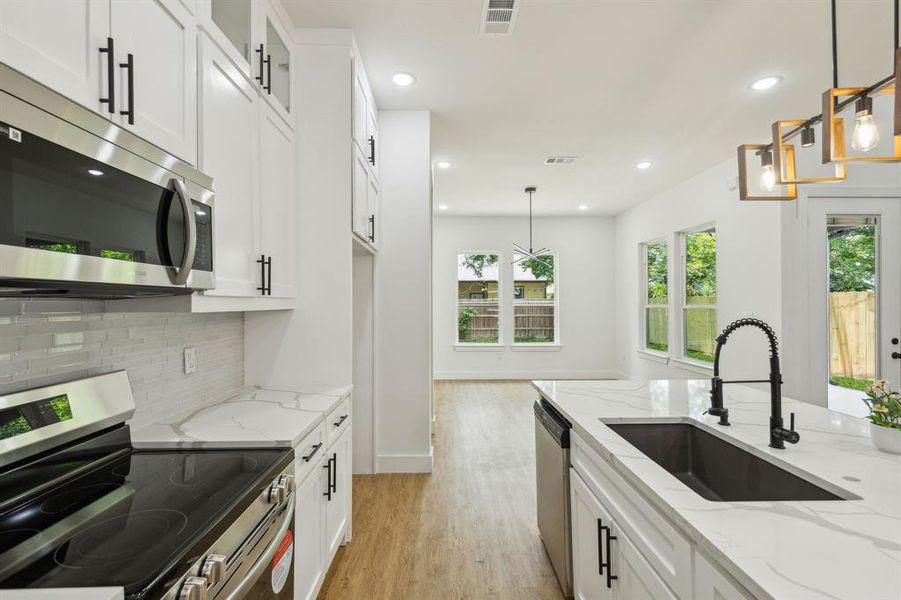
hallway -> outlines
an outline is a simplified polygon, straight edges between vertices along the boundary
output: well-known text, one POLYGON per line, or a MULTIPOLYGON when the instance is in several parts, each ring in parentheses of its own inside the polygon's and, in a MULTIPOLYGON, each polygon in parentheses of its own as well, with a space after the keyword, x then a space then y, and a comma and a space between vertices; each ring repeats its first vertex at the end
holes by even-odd
POLYGON ((354 476, 354 540, 340 550, 320 593, 319 599, 541 599, 558 600, 563 597, 537 532, 535 508, 534 431, 532 406, 537 394, 526 381, 439 381, 435 383, 434 469, 432 475, 392 475, 354 476))

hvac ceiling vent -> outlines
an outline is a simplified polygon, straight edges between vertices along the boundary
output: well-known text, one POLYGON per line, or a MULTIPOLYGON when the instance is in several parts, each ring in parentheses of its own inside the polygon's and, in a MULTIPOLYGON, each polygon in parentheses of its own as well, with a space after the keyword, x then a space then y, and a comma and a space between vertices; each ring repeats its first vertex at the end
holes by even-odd
POLYGON ((545 159, 544 164, 547 165, 565 165, 572 164, 578 158, 575 156, 550 156, 545 159))
POLYGON ((480 28, 480 35, 490 37, 494 37, 509 36, 512 32, 516 17, 521 0, 484 0, 483 3, 480 28))

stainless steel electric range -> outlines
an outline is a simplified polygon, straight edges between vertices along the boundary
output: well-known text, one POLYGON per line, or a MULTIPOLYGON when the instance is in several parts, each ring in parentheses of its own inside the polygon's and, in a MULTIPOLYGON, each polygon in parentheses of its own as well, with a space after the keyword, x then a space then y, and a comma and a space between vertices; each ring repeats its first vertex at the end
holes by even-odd
POLYGON ((127 420, 135 410, 127 374, 123 371, 0 397, 0 596, 6 597, 13 588, 122 587, 128 600, 285 600, 293 598, 294 458, 291 449, 177 449, 147 450, 132 448, 127 420))

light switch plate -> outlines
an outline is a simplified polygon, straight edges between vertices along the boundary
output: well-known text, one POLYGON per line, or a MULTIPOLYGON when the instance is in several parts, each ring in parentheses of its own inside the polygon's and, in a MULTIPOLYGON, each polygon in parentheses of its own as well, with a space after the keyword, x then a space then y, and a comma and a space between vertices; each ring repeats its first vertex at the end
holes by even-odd
POLYGON ((190 374, 196 372, 196 351, 194 347, 186 347, 184 350, 184 370, 185 374, 190 374))

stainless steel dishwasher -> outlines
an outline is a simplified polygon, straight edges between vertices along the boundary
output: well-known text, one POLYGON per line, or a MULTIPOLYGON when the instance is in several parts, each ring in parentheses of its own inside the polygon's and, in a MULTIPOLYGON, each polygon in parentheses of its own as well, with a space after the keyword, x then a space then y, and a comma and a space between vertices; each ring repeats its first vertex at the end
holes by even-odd
POLYGON ((539 532, 562 589, 568 598, 573 595, 570 509, 569 456, 569 436, 570 424, 547 402, 542 399, 534 404, 536 453, 537 511, 539 532))

